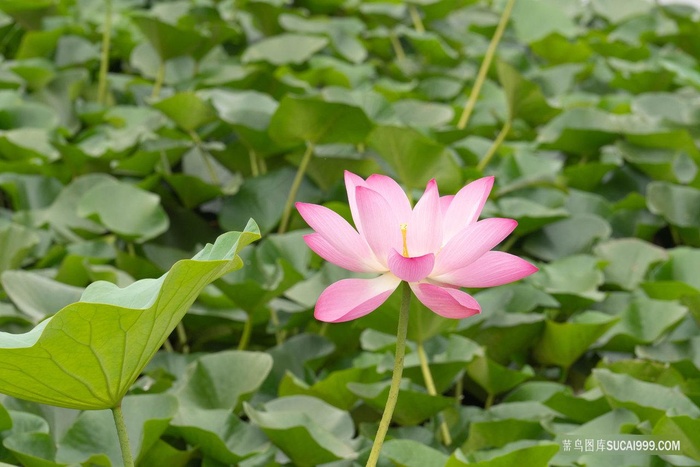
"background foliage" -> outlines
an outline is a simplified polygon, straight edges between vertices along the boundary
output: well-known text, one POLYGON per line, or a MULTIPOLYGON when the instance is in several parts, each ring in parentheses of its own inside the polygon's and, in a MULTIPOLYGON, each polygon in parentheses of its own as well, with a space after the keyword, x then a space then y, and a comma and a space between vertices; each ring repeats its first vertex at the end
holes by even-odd
MULTIPOLYGON (((246 266, 209 286, 127 396, 124 408, 136 457, 142 465, 361 465, 366 458, 388 389, 398 298, 360 321, 328 326, 314 321, 311 310, 323 287, 350 274, 314 257, 301 241, 307 226, 287 205, 299 164, 305 172, 294 198, 326 205, 349 217, 342 181, 344 168, 364 176, 381 171, 397 178, 414 198, 432 177, 447 194, 485 173, 497 178, 485 215, 517 218, 520 227, 502 248, 536 261, 542 271, 522 282, 475 293, 485 312, 461 322, 443 320, 414 304, 409 338, 425 344, 439 395, 428 395, 415 351, 408 352, 405 381, 384 455, 386 465, 431 466, 571 465, 616 466, 696 465, 700 460, 700 151, 700 50, 698 12, 688 7, 659 7, 647 0, 518 0, 467 127, 459 128, 460 116, 506 2, 465 0, 416 0, 409 2, 242 0, 157 1, 0 0, 0 283, 0 325, 3 331, 24 332, 79 297, 85 285, 99 279, 123 286, 143 277, 156 277, 225 230, 241 230, 252 216, 266 237, 242 252, 246 266), (621 433, 653 434, 681 441, 683 456, 565 452, 560 447, 565 434, 596 438, 621 433), (101 44, 106 36, 110 41, 107 80, 100 80, 101 44), (444 447, 437 427, 444 418, 454 441, 444 447)), ((5 397, 0 408, 0 461, 30 466, 119 465, 121 457, 108 412, 59 409, 5 397)))

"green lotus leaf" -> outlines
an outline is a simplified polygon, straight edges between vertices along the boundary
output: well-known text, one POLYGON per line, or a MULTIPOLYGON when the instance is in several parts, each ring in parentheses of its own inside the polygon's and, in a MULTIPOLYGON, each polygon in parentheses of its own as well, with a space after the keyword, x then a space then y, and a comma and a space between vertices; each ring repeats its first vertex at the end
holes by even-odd
POLYGON ((229 232, 220 236, 214 244, 209 244, 191 259, 178 261, 167 273, 157 279, 142 279, 123 289, 104 281, 92 283, 84 292, 80 301, 67 306, 25 334, 0 333, 0 392, 19 398, 63 407, 79 409, 105 409, 117 406, 135 380, 181 319, 204 287, 225 274, 242 267, 243 263, 238 254, 243 247, 260 238, 257 225, 251 219, 243 232, 229 232))

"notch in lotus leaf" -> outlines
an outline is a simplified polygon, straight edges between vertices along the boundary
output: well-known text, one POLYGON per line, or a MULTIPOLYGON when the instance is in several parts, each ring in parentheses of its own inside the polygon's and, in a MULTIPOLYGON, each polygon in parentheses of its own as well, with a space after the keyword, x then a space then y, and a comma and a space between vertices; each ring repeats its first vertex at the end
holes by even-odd
MULTIPOLYGON (((148 362, 160 348, 204 287, 226 274, 243 266, 243 262, 238 255, 242 248, 260 238, 259 229, 254 221, 250 220, 243 232, 229 232, 222 235, 213 244, 209 244, 191 259, 178 261, 167 273, 157 279, 139 280, 124 289, 107 282, 95 282, 86 289, 78 302, 69 305, 25 334, 0 333, 0 392, 23 399, 74 409, 113 409, 118 428, 121 417, 120 403, 122 399, 148 362)), ((123 450, 125 465, 132 465, 127 459, 129 450, 123 450)))

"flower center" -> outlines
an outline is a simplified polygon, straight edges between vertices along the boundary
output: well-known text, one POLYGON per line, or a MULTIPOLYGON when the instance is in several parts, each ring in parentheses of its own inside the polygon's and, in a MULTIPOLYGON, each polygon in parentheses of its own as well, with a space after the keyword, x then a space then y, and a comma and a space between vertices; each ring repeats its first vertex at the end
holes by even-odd
POLYGON ((407 224, 401 224, 400 227, 402 236, 403 244, 403 250, 402 255, 405 257, 409 257, 409 255, 407 245, 407 224))

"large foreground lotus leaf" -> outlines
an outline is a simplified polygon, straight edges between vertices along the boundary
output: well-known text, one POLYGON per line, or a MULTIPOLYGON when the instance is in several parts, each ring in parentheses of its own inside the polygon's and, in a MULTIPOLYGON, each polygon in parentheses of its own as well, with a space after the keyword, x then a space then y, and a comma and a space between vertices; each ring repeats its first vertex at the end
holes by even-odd
POLYGON ((117 406, 144 367, 161 346, 205 286, 227 273, 242 267, 243 263, 238 254, 242 248, 260 237, 257 225, 251 219, 243 232, 231 232, 221 235, 214 244, 209 244, 191 259, 179 261, 161 278, 140 280, 123 289, 107 282, 95 282, 87 288, 79 301, 67 306, 26 334, 0 333, 0 392, 20 398, 58 406, 79 409, 105 409, 117 406))

